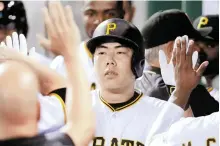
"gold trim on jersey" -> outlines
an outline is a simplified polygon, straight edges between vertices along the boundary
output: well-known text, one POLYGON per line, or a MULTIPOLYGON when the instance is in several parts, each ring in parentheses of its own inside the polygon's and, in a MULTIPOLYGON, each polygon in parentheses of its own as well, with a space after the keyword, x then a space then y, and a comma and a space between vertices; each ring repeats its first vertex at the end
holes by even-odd
POLYGON ((208 87, 207 90, 209 92, 210 92, 215 88, 211 87, 208 87))
POLYGON ((123 106, 115 109, 106 101, 105 101, 101 95, 100 96, 100 91, 99 93, 99 97, 102 102, 113 111, 113 112, 122 110, 128 107, 129 107, 137 102, 143 95, 144 94, 140 91, 138 91, 139 93, 137 94, 139 94, 137 98, 136 98, 126 105, 123 106))
POLYGON ((64 120, 66 124, 66 111, 65 104, 63 100, 59 95, 55 93, 52 93, 48 96, 55 96, 59 101, 61 103, 64 114, 64 120))
POLYGON ((86 45, 86 43, 84 43, 84 47, 88 56, 91 58, 94 56, 92 54, 86 45))

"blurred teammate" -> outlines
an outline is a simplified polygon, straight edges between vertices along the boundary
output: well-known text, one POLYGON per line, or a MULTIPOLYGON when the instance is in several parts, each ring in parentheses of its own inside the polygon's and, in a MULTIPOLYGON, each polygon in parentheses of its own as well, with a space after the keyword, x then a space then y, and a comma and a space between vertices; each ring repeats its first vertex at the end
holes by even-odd
MULTIPOLYGON (((164 100, 168 100, 171 94, 175 88, 175 84, 173 84, 175 74, 171 72, 162 78, 160 67, 159 56, 159 51, 162 50, 164 51, 166 59, 163 63, 167 64, 170 62, 174 45, 174 41, 176 37, 186 35, 191 39, 202 40, 206 39, 197 32, 193 27, 189 19, 185 13, 179 10, 171 9, 172 10, 161 11, 156 13, 149 18, 146 22, 142 30, 142 33, 145 39, 145 45, 146 49, 145 54, 145 58, 148 65, 145 68, 143 76, 137 80, 136 84, 136 88, 138 88, 148 95, 164 100)), ((202 116, 210 114, 219 110, 219 104, 210 95, 207 91, 202 85, 198 85, 192 92, 189 100, 189 104, 192 109, 193 114, 190 116, 202 116)), ((200 50, 195 44, 194 47, 198 52, 200 50)))
POLYGON ((7 35, 12 35, 12 32, 16 32, 19 34, 24 34, 27 38, 28 30, 28 25, 27 21, 26 12, 23 2, 19 1, 0 1, 0 42, 4 41, 7 35))
MULTIPOLYGON (((80 43, 80 39, 76 39, 72 42, 70 38, 80 38, 79 31, 75 23, 71 22, 72 18, 71 8, 67 7, 63 10, 60 4, 52 1, 50 10, 60 10, 60 14, 64 14, 64 10, 67 16, 63 16, 58 18, 66 18, 66 22, 69 21, 63 27, 74 32, 75 36, 69 37, 69 38, 62 50, 55 48, 50 50, 64 56, 68 75, 68 79, 67 114, 68 119, 65 127, 61 131, 45 135, 37 135, 38 130, 37 125, 40 113, 40 109, 37 97, 40 82, 37 74, 28 64, 19 60, 10 61, 5 58, 0 59, 4 61, 0 66, 1 70, 0 75, 0 81, 1 93, 0 97, 1 101, 0 114, 1 115, 0 122, 0 145, 6 145, 11 146, 15 145, 26 146, 32 146, 39 145, 52 146, 56 145, 63 146, 69 145, 70 146, 86 146, 92 139, 94 130, 94 126, 91 97, 88 81, 85 77, 85 73, 81 65, 81 61, 79 57, 75 57, 69 56, 69 53, 78 53, 79 49, 76 45, 80 43), (73 67, 77 67, 77 74, 74 70, 73 67)), ((44 13, 48 15, 47 9, 44 9, 44 13)), ((48 24, 52 25, 52 22, 49 20, 48 24)), ((65 35, 62 36, 66 38, 65 35)))
POLYGON ((203 75, 205 76, 208 90, 213 97, 217 100, 219 100, 219 85, 218 87, 219 81, 218 77, 219 75, 219 15, 204 15, 206 16, 201 16, 196 19, 193 24, 196 29, 204 36, 211 39, 213 41, 200 41, 197 43, 201 50, 200 53, 200 59, 201 61, 206 60, 208 60, 210 63, 203 75))
MULTIPOLYGON (((219 112, 214 113, 210 115, 196 118, 192 117, 188 118, 182 118, 179 120, 177 119, 172 123, 167 124, 166 122, 164 125, 164 121, 169 121, 169 115, 171 111, 172 113, 172 108, 171 108, 167 106, 167 107, 163 109, 160 113, 158 117, 155 121, 150 132, 149 136, 146 141, 145 145, 148 146, 192 146, 196 145, 201 146, 217 146, 219 142, 218 134, 219 124, 219 112)), ((176 52, 176 54, 179 54, 178 51, 182 51, 186 45, 184 44, 186 40, 180 39, 177 41, 178 37, 175 42, 175 46, 174 52, 176 52)), ((177 59, 175 55, 171 61, 172 63, 172 69, 174 69, 177 64, 175 63, 177 59)), ((165 66, 161 65, 161 71, 167 73, 170 72, 166 70, 165 66)), ((161 55, 163 51, 161 49, 160 51, 160 62, 161 60, 161 55)), ((170 102, 172 102, 172 99, 169 99, 170 102)))

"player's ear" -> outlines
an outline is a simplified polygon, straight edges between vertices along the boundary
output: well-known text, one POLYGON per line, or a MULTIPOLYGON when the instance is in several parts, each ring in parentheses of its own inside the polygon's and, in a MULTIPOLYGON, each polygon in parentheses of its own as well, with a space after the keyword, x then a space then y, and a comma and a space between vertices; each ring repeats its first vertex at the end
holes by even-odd
POLYGON ((40 102, 38 100, 37 105, 37 121, 41 120, 40 119, 40 109, 41 111, 40 106, 40 102))
POLYGON ((169 42, 165 44, 164 51, 166 55, 167 60, 168 62, 166 63, 169 63, 171 59, 174 46, 174 41, 169 41, 169 42))

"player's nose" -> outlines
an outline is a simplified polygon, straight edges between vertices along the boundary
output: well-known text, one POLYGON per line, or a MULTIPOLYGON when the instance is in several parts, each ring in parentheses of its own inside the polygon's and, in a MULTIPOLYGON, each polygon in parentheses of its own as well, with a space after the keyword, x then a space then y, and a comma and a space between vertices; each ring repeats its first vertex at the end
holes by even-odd
POLYGON ((116 66, 117 65, 116 62, 112 56, 108 56, 110 57, 107 57, 107 60, 106 65, 109 66, 109 65, 116 66))

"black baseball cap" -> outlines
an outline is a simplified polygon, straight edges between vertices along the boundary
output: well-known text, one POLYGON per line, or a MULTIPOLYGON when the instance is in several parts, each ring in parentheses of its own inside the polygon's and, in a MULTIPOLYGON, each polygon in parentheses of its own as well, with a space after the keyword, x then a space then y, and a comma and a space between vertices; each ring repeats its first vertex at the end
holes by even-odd
POLYGON ((116 18, 112 18, 104 21, 97 26, 95 30, 91 39, 86 43, 87 47, 92 54, 94 54, 97 47, 98 46, 104 43, 111 42, 117 42, 126 46, 132 49, 133 49, 132 64, 132 70, 137 79, 139 77, 143 74, 144 64, 144 59, 145 61, 144 53, 145 51, 143 38, 141 34, 141 33, 136 26, 131 23, 126 21, 123 19, 116 18))
POLYGON ((161 45, 176 39, 176 37, 181 36, 187 35, 190 38, 196 40, 205 40, 208 38, 203 37, 193 26, 189 18, 186 13, 180 10, 176 9, 168 9, 170 10, 160 11, 154 14, 145 22, 144 27, 143 27, 141 32, 145 40, 145 48, 147 49, 161 45))
POLYGON ((196 31, 199 31, 201 35, 207 38, 213 39, 215 41, 219 41, 219 15, 205 15, 201 16, 195 19, 193 23, 194 28, 198 30, 196 31))

